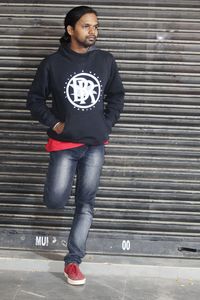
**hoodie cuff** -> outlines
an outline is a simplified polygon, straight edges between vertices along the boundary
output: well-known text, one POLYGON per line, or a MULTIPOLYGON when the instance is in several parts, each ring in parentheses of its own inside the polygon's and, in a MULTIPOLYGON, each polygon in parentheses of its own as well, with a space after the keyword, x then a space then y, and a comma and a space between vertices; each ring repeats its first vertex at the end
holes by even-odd
POLYGON ((53 129, 57 124, 61 122, 61 121, 56 119, 56 120, 53 121, 51 126, 49 127, 53 129))

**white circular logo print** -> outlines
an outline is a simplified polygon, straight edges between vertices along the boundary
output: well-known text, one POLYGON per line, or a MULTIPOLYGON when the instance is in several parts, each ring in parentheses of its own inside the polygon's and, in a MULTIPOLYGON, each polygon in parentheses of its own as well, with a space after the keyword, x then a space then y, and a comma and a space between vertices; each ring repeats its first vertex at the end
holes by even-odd
POLYGON ((69 100, 71 104, 75 107, 79 109, 87 109, 92 107, 96 104, 100 97, 101 89, 100 83, 98 79, 93 75, 89 73, 85 73, 83 72, 73 76, 69 81, 66 86, 66 91, 65 91, 67 99, 69 100))

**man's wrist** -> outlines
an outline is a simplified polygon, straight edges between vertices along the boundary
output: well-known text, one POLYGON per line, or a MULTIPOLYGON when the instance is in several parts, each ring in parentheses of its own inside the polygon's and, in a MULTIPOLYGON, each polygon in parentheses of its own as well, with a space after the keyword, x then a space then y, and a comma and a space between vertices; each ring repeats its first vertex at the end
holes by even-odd
POLYGON ((54 125, 52 129, 55 130, 56 130, 56 129, 59 125, 61 122, 60 121, 58 122, 54 125))

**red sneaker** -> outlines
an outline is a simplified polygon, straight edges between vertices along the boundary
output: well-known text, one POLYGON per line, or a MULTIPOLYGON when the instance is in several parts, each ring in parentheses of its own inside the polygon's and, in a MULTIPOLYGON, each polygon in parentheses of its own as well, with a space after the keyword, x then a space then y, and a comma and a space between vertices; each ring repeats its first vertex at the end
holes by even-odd
POLYGON ((86 280, 85 276, 82 273, 79 268, 79 265, 75 263, 68 263, 70 264, 66 264, 64 270, 64 275, 66 276, 67 280, 68 283, 72 285, 81 285, 85 284, 86 280))

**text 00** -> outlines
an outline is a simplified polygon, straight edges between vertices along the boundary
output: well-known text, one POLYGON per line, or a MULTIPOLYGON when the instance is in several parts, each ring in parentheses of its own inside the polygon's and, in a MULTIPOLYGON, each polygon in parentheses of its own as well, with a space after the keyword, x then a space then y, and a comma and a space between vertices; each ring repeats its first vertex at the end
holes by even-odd
POLYGON ((125 251, 129 251, 131 247, 131 245, 130 240, 123 240, 122 243, 122 250, 125 251))

